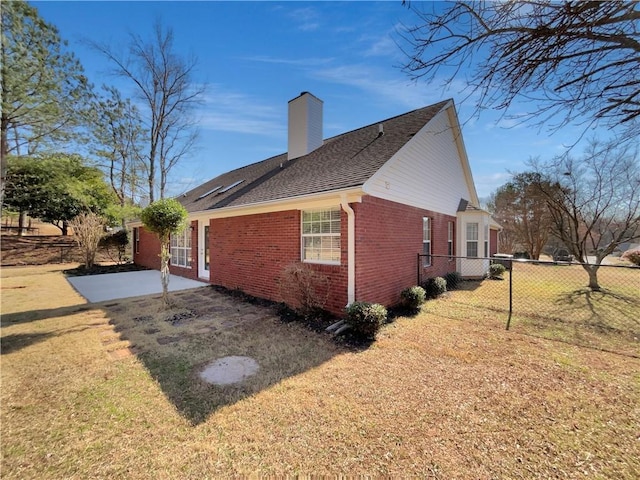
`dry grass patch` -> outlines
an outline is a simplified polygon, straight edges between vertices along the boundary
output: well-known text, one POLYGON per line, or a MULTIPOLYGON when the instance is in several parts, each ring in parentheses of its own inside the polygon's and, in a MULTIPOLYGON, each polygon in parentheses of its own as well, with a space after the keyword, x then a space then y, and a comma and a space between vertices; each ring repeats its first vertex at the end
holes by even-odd
MULTIPOLYGON (((637 479, 640 475, 640 447, 637 428, 640 423, 640 360, 503 330, 502 320, 490 325, 481 321, 460 321, 426 313, 387 325, 371 347, 361 351, 344 350, 327 336, 281 323, 262 307, 237 302, 227 311, 229 299, 207 289, 190 290, 176 297, 183 307, 168 315, 158 310, 160 298, 147 297, 87 306, 57 306, 55 296, 42 297, 39 313, 30 321, 28 309, 12 304, 30 296, 29 287, 15 290, 9 309, 22 316, 18 322, 3 322, 2 336, 43 333, 47 338, 2 353, 2 478, 208 478, 308 474, 448 478, 600 478, 637 479), (260 363, 259 374, 238 385, 223 387, 204 384, 196 374, 208 361, 227 355, 249 355, 260 363), (127 347, 136 354, 116 360, 109 354, 127 347)), ((28 270, 22 270, 23 276, 14 277, 17 283, 27 282, 28 270)), ((65 282, 58 273, 51 285, 65 282)))
MULTIPOLYGON (((640 358, 640 269, 603 267, 598 271, 602 292, 593 292, 585 287, 587 276, 581 266, 555 265, 542 265, 514 263, 513 284, 513 311, 511 330, 582 346, 612 351, 640 358)), ((491 325, 506 325, 509 309, 509 282, 507 273, 504 280, 463 281, 459 290, 448 293, 444 298, 427 304, 425 309, 434 314, 491 325)))

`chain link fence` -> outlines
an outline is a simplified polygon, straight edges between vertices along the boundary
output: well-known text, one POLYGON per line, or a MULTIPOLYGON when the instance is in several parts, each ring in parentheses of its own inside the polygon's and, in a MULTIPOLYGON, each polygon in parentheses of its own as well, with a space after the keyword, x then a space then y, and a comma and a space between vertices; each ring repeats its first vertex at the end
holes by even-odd
POLYGON ((487 258, 476 258, 418 255, 418 283, 422 284, 429 278, 453 271, 477 273, 478 265, 488 270, 490 264, 501 263, 508 269, 500 277, 492 279, 481 275, 463 280, 445 295, 434 301, 427 302, 424 310, 443 316, 505 328, 522 333, 569 343, 618 353, 640 358, 640 268, 620 265, 601 265, 597 273, 600 290, 594 291, 588 287, 589 279, 587 271, 578 263, 487 258))

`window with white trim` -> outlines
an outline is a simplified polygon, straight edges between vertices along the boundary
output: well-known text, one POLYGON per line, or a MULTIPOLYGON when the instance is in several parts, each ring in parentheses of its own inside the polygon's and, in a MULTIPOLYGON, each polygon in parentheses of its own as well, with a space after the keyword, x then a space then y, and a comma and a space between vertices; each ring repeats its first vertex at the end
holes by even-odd
POLYGON ((333 264, 340 264, 341 252, 341 240, 340 236, 341 222, 341 212, 339 208, 332 208, 321 210, 308 210, 302 211, 301 219, 302 223, 302 259, 304 262, 333 264))
POLYGON ((428 217, 423 217, 423 254, 425 255, 423 258, 423 266, 427 267, 431 265, 431 219, 428 217))
POLYGON ((466 255, 469 257, 478 257, 478 233, 479 223, 466 223, 466 255))
POLYGON ((171 259, 171 265, 176 266, 191 268, 191 229, 187 227, 183 232, 171 235, 170 243, 171 259))
POLYGON ((448 230, 447 245, 447 252, 449 257, 452 258, 454 255, 454 222, 450 221, 448 223, 448 227, 447 232, 448 230))

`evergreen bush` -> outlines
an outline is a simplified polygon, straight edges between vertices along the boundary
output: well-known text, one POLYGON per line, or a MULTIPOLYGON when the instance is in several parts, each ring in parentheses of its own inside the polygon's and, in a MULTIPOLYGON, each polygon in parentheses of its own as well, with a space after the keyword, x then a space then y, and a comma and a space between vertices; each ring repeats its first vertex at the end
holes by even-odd
POLYGON ((436 298, 443 294, 447 291, 447 283, 445 279, 441 277, 434 277, 428 279, 423 283, 423 287, 426 293, 426 298, 436 298))
POLYGON ((418 286, 415 286, 404 289, 401 293, 401 297, 402 305, 406 308, 413 310, 418 310, 424 302, 426 298, 426 292, 422 287, 418 286))
POLYGON ((374 304, 366 302, 354 302, 346 308, 346 316, 345 320, 350 326, 354 334, 361 336, 367 339, 374 339, 381 326, 386 322, 387 316, 387 311, 385 307, 379 304, 374 304))

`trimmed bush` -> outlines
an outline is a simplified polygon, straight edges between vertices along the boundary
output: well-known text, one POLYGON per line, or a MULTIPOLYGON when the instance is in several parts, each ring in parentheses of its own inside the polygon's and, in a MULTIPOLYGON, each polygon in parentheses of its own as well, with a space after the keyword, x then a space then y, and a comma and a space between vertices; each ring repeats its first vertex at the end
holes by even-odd
POLYGON ((633 264, 637 266, 640 266, 640 249, 631 249, 633 250, 628 250, 624 252, 621 258, 627 260, 633 264))
POLYGON ((506 270, 506 268, 503 264, 495 263, 490 265, 489 270, 489 278, 494 279, 502 279, 504 274, 506 270))
POLYGON ((415 286, 404 289, 401 293, 401 297, 402 305, 406 308, 413 310, 418 310, 424 302, 426 298, 426 292, 422 287, 418 286, 415 286))
POLYGON ((373 304, 366 302, 354 302, 346 308, 346 316, 345 320, 350 326, 352 330, 356 335, 361 336, 367 339, 374 339, 378 331, 385 322, 387 318, 387 311, 385 307, 379 304, 373 304))
POLYGON ((441 277, 428 278, 423 284, 423 287, 426 293, 426 298, 436 298, 443 294, 447 291, 447 283, 445 279, 441 277))
POLYGON ((456 289, 461 282, 462 280, 461 274, 458 272, 450 272, 446 274, 445 274, 443 278, 445 279, 446 283, 446 289, 450 291, 456 289))

